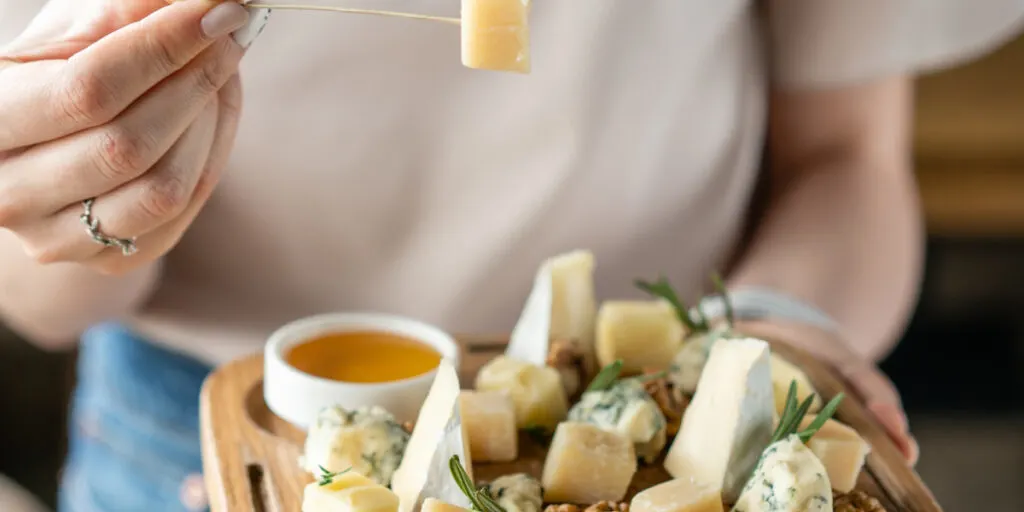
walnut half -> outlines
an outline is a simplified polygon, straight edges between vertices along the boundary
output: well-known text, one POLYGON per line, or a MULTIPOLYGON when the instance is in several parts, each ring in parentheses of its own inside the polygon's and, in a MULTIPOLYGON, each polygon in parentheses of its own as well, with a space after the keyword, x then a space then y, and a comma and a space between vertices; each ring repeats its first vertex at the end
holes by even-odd
POLYGON ((620 502, 610 501, 601 501, 584 508, 574 504, 552 504, 547 506, 543 512, 629 512, 629 503, 624 501, 620 502))
MULTIPOLYGON (((663 376, 651 377, 645 384, 645 389, 658 405, 667 420, 667 435, 673 435, 677 433, 684 413, 689 401, 675 385, 667 378, 663 376)), ((646 375, 653 376, 662 372, 644 371, 646 375)))
POLYGON ((546 364, 558 370, 567 396, 573 398, 580 392, 585 372, 584 364, 585 358, 573 341, 564 339, 552 340, 547 357, 546 364))
POLYGON ((834 512, 887 512, 884 506, 875 498, 868 495, 862 491, 855 490, 845 494, 833 491, 834 507, 834 512))

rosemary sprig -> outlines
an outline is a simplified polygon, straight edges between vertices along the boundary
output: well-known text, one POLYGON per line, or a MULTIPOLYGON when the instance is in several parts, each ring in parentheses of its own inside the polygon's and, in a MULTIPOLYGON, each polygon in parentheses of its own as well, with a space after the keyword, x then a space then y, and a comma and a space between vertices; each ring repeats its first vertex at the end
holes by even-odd
POLYGON ((586 389, 586 391, 603 391, 609 389, 619 377, 621 373, 624 362, 620 359, 604 367, 595 377, 586 389))
POLYGON ((703 332, 707 330, 707 326, 704 321, 700 325, 696 324, 690 315, 689 309, 685 302, 678 297, 667 278, 663 277, 659 277, 657 281, 652 283, 641 280, 636 280, 634 285, 643 291, 653 296, 667 300, 674 308, 679 319, 687 328, 689 332, 703 332))
POLYGON ((733 328, 735 325, 735 313, 728 292, 720 275, 718 272, 714 272, 711 277, 711 279, 717 291, 722 297, 724 305, 726 321, 729 328, 733 328))
POLYGON ((350 467, 346 469, 339 472, 331 472, 325 468, 321 464, 317 467, 319 467, 321 474, 318 479, 318 486, 325 486, 333 483, 334 479, 335 478, 352 470, 352 468, 350 467))
POLYGON ((794 434, 798 435, 802 442, 806 442, 823 426, 825 422, 833 416, 844 396, 843 392, 838 394, 826 404, 807 428, 798 432, 799 425, 809 409, 815 397, 813 394, 798 405, 796 399, 797 384, 794 379, 789 387, 783 411, 780 417, 779 424, 772 436, 769 445, 794 434))
POLYGON ((477 490, 465 469, 462 465, 458 455, 453 455, 449 461, 449 465, 452 476, 459 488, 472 504, 474 510, 481 512, 506 512, 485 490, 477 490))

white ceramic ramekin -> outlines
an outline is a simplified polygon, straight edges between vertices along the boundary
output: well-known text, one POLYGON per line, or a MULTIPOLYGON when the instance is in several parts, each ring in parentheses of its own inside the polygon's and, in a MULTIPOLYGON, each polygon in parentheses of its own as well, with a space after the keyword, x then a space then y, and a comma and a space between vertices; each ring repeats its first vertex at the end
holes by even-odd
POLYGON ((434 348, 457 368, 459 363, 459 348, 453 337, 438 328, 413 319, 388 314, 353 312, 320 315, 301 319, 285 325, 271 335, 265 347, 264 370, 264 398, 270 410, 283 419, 303 429, 307 429, 322 408, 336 405, 348 409, 375 405, 383 407, 396 416, 399 421, 415 421, 436 374, 436 369, 424 374, 403 380, 381 383, 346 383, 318 377, 299 371, 284 360, 289 347, 325 334, 358 331, 390 332, 418 340, 434 348))

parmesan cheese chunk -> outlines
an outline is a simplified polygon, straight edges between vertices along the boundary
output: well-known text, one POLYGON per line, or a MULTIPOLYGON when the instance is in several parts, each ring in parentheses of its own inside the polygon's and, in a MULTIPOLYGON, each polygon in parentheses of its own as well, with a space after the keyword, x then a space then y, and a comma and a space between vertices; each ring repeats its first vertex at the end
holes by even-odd
POLYGON ((471 510, 466 508, 449 504, 433 498, 428 498, 424 500, 421 510, 421 512, 471 512, 471 510))
POLYGON ((614 501, 622 500, 637 469, 636 455, 631 441, 622 435, 604 430, 590 423, 564 422, 557 427, 546 458, 541 479, 545 502, 592 504, 603 500, 614 501))
POLYGON ((692 401, 684 415, 679 432, 666 455, 664 466, 674 478, 693 477, 699 482, 721 488, 724 499, 730 502, 735 500, 772 436, 773 402, 768 344, 763 340, 747 339, 721 339, 714 344, 692 401))
POLYGON ((683 326, 674 309, 667 301, 655 300, 653 301, 608 301, 603 303, 597 314, 595 344, 597 360, 601 367, 607 366, 617 360, 623 360, 623 372, 627 374, 641 373, 645 369, 667 369, 681 345, 684 332, 683 326))
MULTIPOLYGON (((870 445, 852 428, 833 419, 829 419, 821 428, 807 443, 808 448, 817 456, 825 468, 833 489, 846 493, 852 491, 855 487, 860 473, 871 450, 870 445)), ((809 415, 801 422, 800 430, 806 429, 813 420, 813 415, 809 415)))
POLYGON ((809 379, 803 371, 777 354, 772 353, 770 357, 776 414, 781 414, 784 408, 786 399, 791 382, 795 381, 797 385, 796 399, 797 403, 801 403, 808 397, 813 395, 812 404, 808 411, 812 413, 819 411, 823 405, 821 398, 816 392, 809 379))
POLYGON ((647 489, 637 494, 631 502, 629 508, 631 512, 724 512, 720 491, 712 486, 700 483, 690 478, 677 478, 647 489))
POLYGON ((305 486, 301 512, 397 512, 399 505, 399 499, 395 493, 383 486, 364 476, 354 472, 350 472, 334 477, 331 483, 322 486, 316 481, 305 486))
POLYGON ((800 440, 798 436, 792 435, 787 438, 774 443, 767 448, 733 508, 733 512, 833 512, 832 490, 825 469, 820 461, 800 440))
POLYGON ((515 410, 511 399, 505 393, 471 391, 463 390, 460 397, 460 405, 465 428, 468 434, 470 447, 474 461, 505 462, 515 460, 518 455, 518 433, 515 420, 515 410))
POLYGON ((566 417, 568 410, 568 402, 559 372, 555 369, 547 366, 540 366, 506 356, 498 356, 480 369, 476 381, 476 390, 487 392, 502 392, 509 396, 514 406, 516 424, 518 428, 542 427, 551 430, 566 417))
POLYGON ((391 487, 400 500, 400 512, 417 512, 426 498, 435 498, 450 504, 470 508, 471 504, 452 478, 449 462, 453 455, 457 455, 462 462, 468 475, 472 479, 471 451, 463 424, 459 405, 460 385, 455 367, 445 358, 439 366, 433 383, 419 414, 401 463, 393 475, 391 487))
POLYGON ((462 63, 469 68, 527 73, 531 70, 530 50, 530 37, 528 21, 531 0, 462 0, 461 27, 462 63))

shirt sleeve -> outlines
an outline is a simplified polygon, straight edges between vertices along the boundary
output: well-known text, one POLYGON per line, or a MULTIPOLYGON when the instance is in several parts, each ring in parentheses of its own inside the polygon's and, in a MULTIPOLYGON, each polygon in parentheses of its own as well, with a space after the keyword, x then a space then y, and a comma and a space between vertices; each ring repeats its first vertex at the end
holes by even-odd
POLYGON ((784 88, 815 88, 846 85, 899 74, 913 74, 945 68, 983 55, 1009 41, 1024 28, 1024 0, 766 0, 767 34, 770 45, 771 71, 775 85, 784 88))

